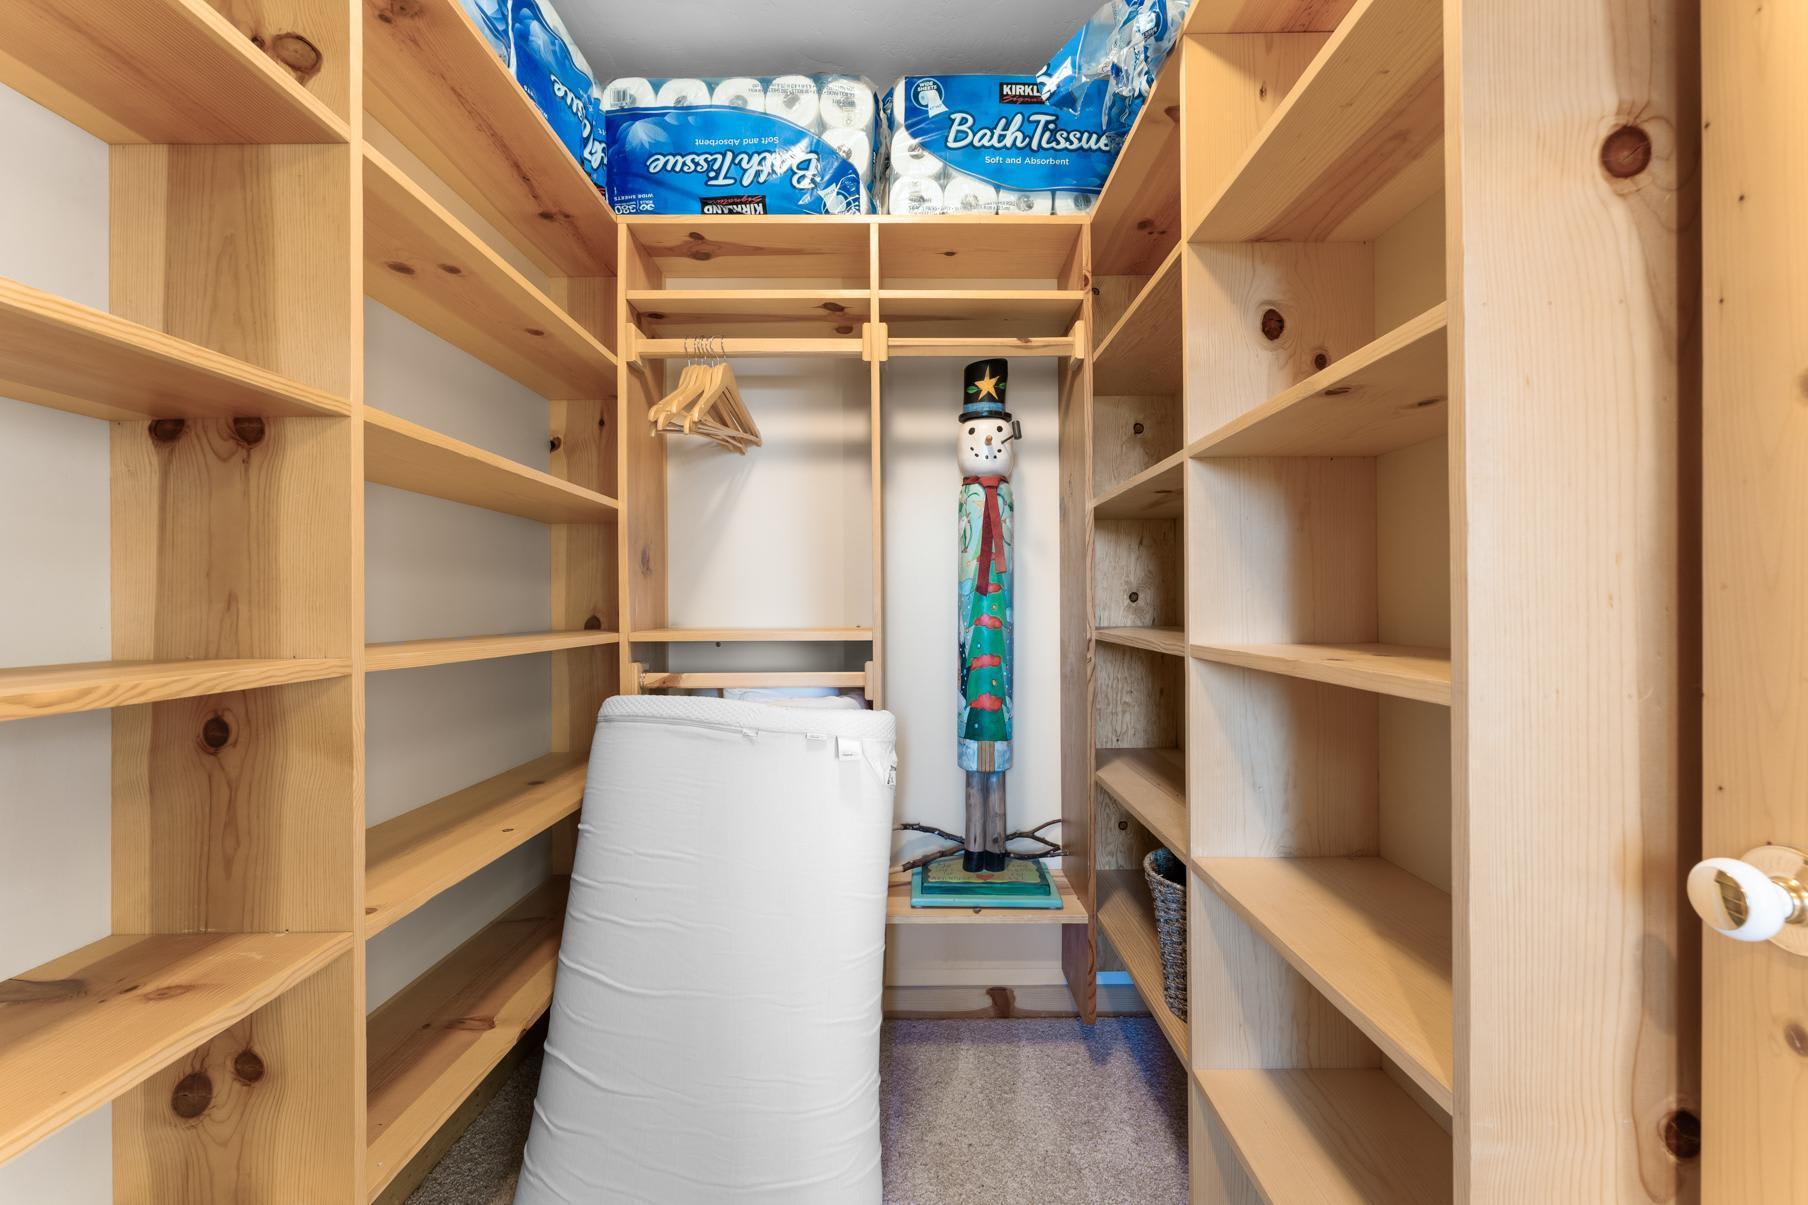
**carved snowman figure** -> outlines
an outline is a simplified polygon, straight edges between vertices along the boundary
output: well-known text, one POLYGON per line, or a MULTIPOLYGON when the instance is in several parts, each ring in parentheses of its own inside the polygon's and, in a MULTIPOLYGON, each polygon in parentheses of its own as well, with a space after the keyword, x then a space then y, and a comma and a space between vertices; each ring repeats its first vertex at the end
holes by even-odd
POLYGON ((961 481, 959 500, 959 661, 958 762, 966 774, 966 822, 964 868, 970 872, 1003 870, 1007 863, 1005 774, 1012 762, 1013 499, 1010 479, 1015 466, 1014 445, 1021 430, 1006 408, 1007 360, 991 359, 967 365, 957 447, 961 481))

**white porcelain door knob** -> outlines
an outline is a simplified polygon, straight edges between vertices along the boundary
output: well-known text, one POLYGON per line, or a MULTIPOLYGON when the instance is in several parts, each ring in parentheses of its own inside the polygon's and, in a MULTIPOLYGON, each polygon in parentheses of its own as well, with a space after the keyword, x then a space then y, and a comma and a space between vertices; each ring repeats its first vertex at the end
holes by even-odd
POLYGON ((1687 891, 1692 907, 1709 927, 1734 940, 1750 942, 1773 941, 1798 953, 1808 953, 1808 892, 1801 883, 1805 855, 1787 847, 1763 846, 1748 852, 1742 859, 1718 857, 1701 861, 1688 873, 1687 891))

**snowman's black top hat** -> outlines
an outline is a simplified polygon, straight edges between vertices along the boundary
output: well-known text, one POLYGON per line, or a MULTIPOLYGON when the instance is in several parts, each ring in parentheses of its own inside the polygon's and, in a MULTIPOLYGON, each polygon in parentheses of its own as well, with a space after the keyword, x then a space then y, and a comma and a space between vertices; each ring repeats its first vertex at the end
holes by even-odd
POLYGON ((966 366, 964 378, 962 421, 980 418, 996 418, 1008 421, 1011 417, 1006 407, 1006 396, 1008 380, 1008 360, 995 358, 973 362, 966 366))

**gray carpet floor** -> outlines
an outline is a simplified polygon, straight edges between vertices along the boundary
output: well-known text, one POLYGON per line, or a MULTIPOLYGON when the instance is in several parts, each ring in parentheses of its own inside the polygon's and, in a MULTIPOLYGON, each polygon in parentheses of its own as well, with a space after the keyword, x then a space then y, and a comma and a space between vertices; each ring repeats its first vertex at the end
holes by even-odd
MULTIPOLYGON (((1090 1029, 1070 1020, 895 1021, 885 1023, 882 1041, 882 1132, 887 1205, 964 1205, 1005 1201, 1047 1202, 1062 1205, 1181 1205, 1186 1199, 1186 1098, 1181 1070, 1152 1019, 1133 1017, 1102 1019, 1090 1029)), ((537 1056, 525 1062, 412 1196, 408 1205, 510 1205, 540 1069, 537 1056)))

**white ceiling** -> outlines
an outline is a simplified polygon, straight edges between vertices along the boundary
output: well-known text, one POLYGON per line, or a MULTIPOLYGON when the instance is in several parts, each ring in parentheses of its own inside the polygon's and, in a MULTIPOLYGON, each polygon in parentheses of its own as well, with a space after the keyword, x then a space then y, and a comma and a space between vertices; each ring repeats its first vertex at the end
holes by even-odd
POLYGON ((554 5, 602 83, 622 75, 708 77, 830 72, 864 74, 883 88, 901 75, 959 72, 1023 73, 1037 70, 1102 0, 629 0, 554 0, 554 5))

